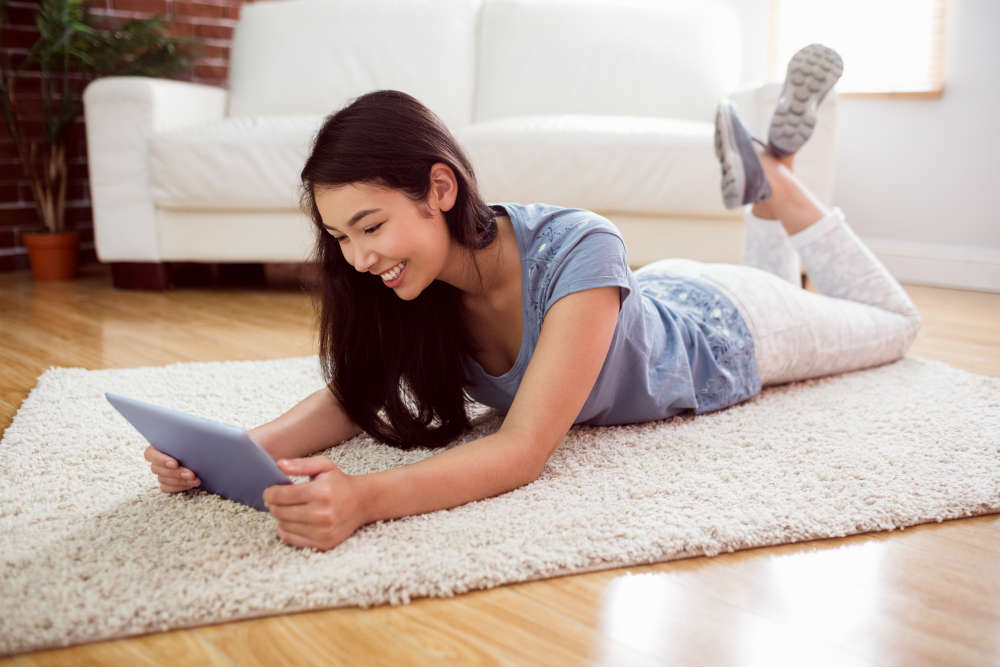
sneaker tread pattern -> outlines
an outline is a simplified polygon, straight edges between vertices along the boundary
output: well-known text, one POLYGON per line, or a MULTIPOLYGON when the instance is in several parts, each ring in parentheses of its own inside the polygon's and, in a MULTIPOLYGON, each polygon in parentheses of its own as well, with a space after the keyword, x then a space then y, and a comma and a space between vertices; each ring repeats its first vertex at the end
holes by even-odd
POLYGON ((796 153, 810 137, 815 127, 819 105, 844 71, 842 59, 836 51, 820 44, 811 44, 798 51, 789 62, 785 82, 772 118, 768 139, 771 152, 780 157, 796 153))

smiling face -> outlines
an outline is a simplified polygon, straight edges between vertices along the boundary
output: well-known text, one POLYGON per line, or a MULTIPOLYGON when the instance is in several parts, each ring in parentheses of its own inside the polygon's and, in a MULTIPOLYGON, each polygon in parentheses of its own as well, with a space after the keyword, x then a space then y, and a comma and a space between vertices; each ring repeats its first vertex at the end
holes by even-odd
POLYGON ((434 208, 436 204, 444 204, 432 193, 429 202, 433 215, 425 218, 426 213, 400 191, 361 183, 332 188, 317 186, 314 191, 316 205, 328 234, 336 241, 347 263, 359 271, 381 274, 406 261, 399 285, 389 280, 389 284, 399 297, 408 300, 415 298, 442 273, 447 263, 451 244, 450 236, 441 211, 434 208))

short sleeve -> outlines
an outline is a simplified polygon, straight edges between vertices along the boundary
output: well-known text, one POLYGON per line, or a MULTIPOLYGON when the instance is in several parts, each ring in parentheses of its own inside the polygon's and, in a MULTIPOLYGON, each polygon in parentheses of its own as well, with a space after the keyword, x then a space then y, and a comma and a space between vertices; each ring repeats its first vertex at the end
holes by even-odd
POLYGON ((620 286, 620 303, 624 304, 632 290, 629 281, 629 269, 624 242, 620 236, 612 232, 598 229, 588 232, 565 253, 551 270, 551 277, 545 295, 543 315, 556 302, 563 297, 575 292, 603 286, 620 286))

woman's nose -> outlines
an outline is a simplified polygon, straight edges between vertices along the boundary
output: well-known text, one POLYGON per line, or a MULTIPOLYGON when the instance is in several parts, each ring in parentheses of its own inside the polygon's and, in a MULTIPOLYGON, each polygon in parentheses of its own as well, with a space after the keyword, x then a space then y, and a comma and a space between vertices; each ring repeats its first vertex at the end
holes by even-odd
POLYGON ((376 264, 377 260, 374 252, 365 248, 359 248, 354 266, 360 272, 367 272, 376 264))

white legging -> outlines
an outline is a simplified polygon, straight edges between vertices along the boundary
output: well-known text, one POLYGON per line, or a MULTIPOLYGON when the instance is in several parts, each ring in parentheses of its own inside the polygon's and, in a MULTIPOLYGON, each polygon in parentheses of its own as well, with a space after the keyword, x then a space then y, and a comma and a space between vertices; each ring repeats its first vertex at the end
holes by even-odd
POLYGON ((764 386, 872 367, 903 358, 920 328, 920 315, 900 284, 847 224, 841 209, 834 207, 827 216, 797 234, 789 235, 779 221, 756 218, 747 206, 745 214, 745 236, 739 265, 670 258, 653 263, 670 271, 700 277, 716 285, 736 304, 753 336, 759 375, 764 386), (800 268, 804 268, 819 294, 801 288, 800 268))

